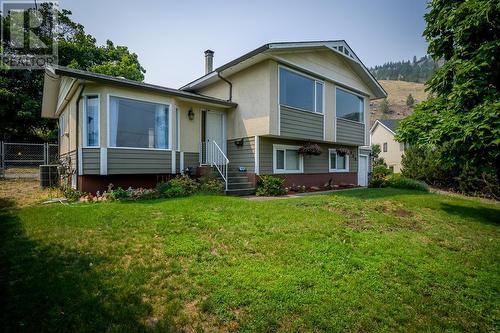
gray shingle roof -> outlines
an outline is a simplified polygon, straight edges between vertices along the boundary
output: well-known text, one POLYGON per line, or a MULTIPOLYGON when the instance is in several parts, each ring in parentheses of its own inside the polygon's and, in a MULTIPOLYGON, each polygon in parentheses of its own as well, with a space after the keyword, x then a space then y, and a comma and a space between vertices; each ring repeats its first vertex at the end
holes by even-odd
POLYGON ((92 81, 98 81, 126 86, 130 87, 139 88, 166 93, 176 96, 199 101, 204 102, 211 103, 227 107, 235 107, 238 105, 233 102, 199 94, 191 92, 145 83, 112 76, 84 71, 61 66, 51 66, 56 74, 92 81))
POLYGON ((391 131, 395 132, 399 125, 399 120, 389 119, 387 120, 379 120, 384 126, 388 127, 391 131))

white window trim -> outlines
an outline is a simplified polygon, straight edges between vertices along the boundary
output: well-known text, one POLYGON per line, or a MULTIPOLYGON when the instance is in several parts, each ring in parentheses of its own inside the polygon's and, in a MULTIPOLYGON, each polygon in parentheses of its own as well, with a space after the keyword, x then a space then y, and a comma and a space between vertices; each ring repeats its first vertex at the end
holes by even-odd
POLYGON ((107 127, 106 131, 107 137, 107 144, 108 148, 117 149, 126 149, 145 150, 168 151, 172 151, 172 119, 173 117, 172 104, 160 101, 149 99, 128 96, 124 95, 116 94, 107 94, 107 99, 106 103, 107 107, 107 127), (110 105, 110 97, 122 98, 146 102, 168 106, 169 114, 168 116, 169 120, 169 127, 168 125, 169 133, 169 137, 168 148, 165 149, 161 148, 153 148, 131 147, 114 147, 110 145, 110 119, 109 115, 110 105))
POLYGON ((83 148, 100 148, 100 141, 101 125, 100 116, 101 118, 100 107, 100 101, 101 101, 99 92, 95 94, 89 93, 83 95, 83 148), (87 127, 87 123, 86 119, 87 115, 87 97, 97 96, 98 101, 97 106, 98 104, 98 114, 97 118, 98 136, 98 144, 95 146, 88 146, 87 127))
MULTIPOLYGON (((331 154, 337 154, 337 150, 335 149, 329 149, 328 161, 329 165, 329 172, 333 173, 338 172, 349 172, 349 155, 347 154, 345 154, 346 162, 346 168, 342 169, 337 169, 335 164, 334 168, 332 168, 331 161, 331 154)), ((337 159, 336 160, 337 162, 337 159)))
POLYGON ((180 151, 180 140, 181 136, 180 129, 181 126, 180 121, 180 111, 178 107, 175 108, 176 112, 176 150, 179 151, 180 151))
POLYGON ((297 150, 301 147, 299 146, 274 144, 273 147, 273 173, 278 174, 294 174, 303 173, 304 167, 304 163, 303 156, 299 154, 299 169, 297 170, 286 170, 286 149, 291 150, 297 150), (277 169, 277 155, 276 151, 278 150, 285 150, 285 154, 284 159, 285 169, 277 169))
POLYGON ((307 112, 315 114, 320 114, 325 115, 325 81, 321 80, 317 78, 302 72, 280 64, 278 66, 278 105, 293 109, 307 112), (281 68, 297 74, 298 75, 305 77, 314 81, 314 111, 304 109, 293 106, 290 106, 281 102, 281 95, 280 91, 281 87, 280 72, 281 68), (322 84, 322 88, 323 92, 322 97, 322 108, 321 112, 317 112, 317 97, 316 84, 318 83, 322 84))
POLYGON ((365 96, 362 95, 353 91, 342 87, 336 86, 335 89, 335 117, 336 119, 340 119, 346 121, 352 122, 357 124, 361 124, 365 125, 366 116, 365 103, 365 96), (361 100, 362 112, 362 121, 356 121, 339 117, 337 117, 338 112, 337 111, 337 90, 342 90, 345 92, 358 96, 362 101, 361 100))

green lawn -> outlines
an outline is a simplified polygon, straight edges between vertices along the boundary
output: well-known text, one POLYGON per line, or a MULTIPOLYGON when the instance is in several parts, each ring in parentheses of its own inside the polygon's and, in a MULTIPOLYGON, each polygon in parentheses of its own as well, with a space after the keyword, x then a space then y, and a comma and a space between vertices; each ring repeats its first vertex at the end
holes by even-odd
MULTIPOLYGON (((254 201, 231 197, 209 196, 143 202, 60 205, 0 209, 0 275, 2 324, 5 331, 110 332, 173 331, 443 331, 495 331, 499 329, 500 313, 500 205, 475 200, 393 189, 364 189, 284 200, 254 201)), ((10 202, 4 198, 0 205, 8 206, 10 202)))

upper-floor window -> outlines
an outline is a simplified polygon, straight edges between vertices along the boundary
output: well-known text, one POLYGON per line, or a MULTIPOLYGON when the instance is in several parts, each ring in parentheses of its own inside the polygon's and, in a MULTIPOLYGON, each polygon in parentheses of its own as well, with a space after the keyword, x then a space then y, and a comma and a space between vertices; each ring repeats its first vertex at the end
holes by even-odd
POLYGON ((364 108, 364 103, 363 98, 355 94, 349 92, 345 90, 337 88, 336 91, 336 117, 354 121, 359 122, 364 122, 363 112, 364 108))
POLYGON ((168 105, 118 97, 110 96, 109 101, 109 147, 147 148, 158 149, 170 149, 170 129, 169 114, 170 110, 168 105))
POLYGON ((87 147, 99 147, 99 97, 95 95, 93 96, 86 96, 84 102, 85 100, 84 113, 84 131, 85 135, 84 142, 87 147))
POLYGON ((323 92, 324 86, 323 82, 310 77, 288 69, 281 67, 279 69, 279 89, 280 105, 286 106, 312 112, 323 113, 323 92))
POLYGON ((383 152, 387 152, 388 150, 388 145, 386 141, 384 144, 383 142, 383 152))

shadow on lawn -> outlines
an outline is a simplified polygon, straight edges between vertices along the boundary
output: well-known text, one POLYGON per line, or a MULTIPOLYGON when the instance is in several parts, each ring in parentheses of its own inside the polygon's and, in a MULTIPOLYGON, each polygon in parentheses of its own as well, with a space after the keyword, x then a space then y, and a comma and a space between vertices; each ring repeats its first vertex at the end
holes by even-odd
POLYGON ((119 332, 172 331, 172 322, 169 318, 150 326, 143 320, 150 317, 152 310, 150 306, 142 302, 141 297, 110 283, 106 285, 104 281, 113 277, 111 272, 98 272, 92 268, 104 262, 106 258, 67 249, 57 245, 48 246, 27 237, 16 214, 16 209, 5 209, 14 205, 1 198, 0 207, 0 313, 2 331, 7 332, 78 332, 82 331, 93 332, 115 331, 119 332))
POLYGON ((483 206, 477 207, 466 206, 446 203, 441 203, 441 209, 450 215, 454 215, 462 218, 469 219, 473 219, 479 221, 483 223, 494 225, 500 225, 500 219, 499 217, 500 213, 500 209, 487 208, 483 206))
POLYGON ((404 195, 407 196, 409 195, 414 196, 423 196, 431 194, 423 191, 409 190, 390 188, 365 188, 363 189, 356 189, 334 192, 330 195, 352 198, 361 199, 375 199, 393 197, 404 195))

